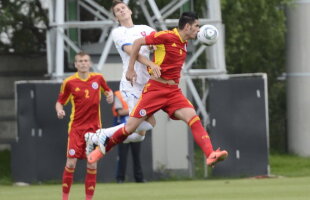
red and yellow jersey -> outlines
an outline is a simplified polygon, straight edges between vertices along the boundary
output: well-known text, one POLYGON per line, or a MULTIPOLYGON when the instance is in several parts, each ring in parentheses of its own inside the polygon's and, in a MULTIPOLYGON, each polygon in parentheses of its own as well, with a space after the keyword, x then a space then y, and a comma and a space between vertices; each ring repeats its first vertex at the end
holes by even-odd
POLYGON ((153 32, 149 35, 145 37, 146 45, 156 45, 157 49, 155 51, 153 60, 156 64, 160 66, 161 70, 161 77, 168 80, 173 80, 178 83, 179 82, 181 70, 186 58, 187 51, 186 46, 187 48, 187 41, 183 41, 179 34, 178 30, 176 29, 165 31, 153 32))
POLYGON ((101 128, 100 105, 101 96, 101 92, 111 91, 101 73, 92 73, 92 71, 87 79, 81 79, 77 73, 67 78, 63 81, 59 95, 57 101, 63 105, 67 104, 70 100, 72 107, 69 125, 69 133, 72 126, 76 129, 82 129, 82 130, 95 132, 97 129, 101 128))

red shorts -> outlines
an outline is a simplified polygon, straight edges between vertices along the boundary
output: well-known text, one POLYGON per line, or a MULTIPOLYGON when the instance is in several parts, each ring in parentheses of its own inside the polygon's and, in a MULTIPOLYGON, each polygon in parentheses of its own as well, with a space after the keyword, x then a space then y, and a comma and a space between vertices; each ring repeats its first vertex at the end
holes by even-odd
POLYGON ((84 129, 80 129, 74 128, 72 127, 70 131, 68 136, 67 153, 67 157, 71 158, 86 159, 86 152, 85 154, 86 143, 84 137, 85 133, 89 132, 88 131, 84 129))
POLYGON ((172 85, 166 84, 153 80, 149 80, 145 86, 143 90, 142 94, 138 102, 130 114, 133 117, 140 118, 145 116, 149 116, 153 114, 157 111, 161 109, 167 113, 173 119, 177 119, 173 115, 176 110, 183 108, 193 108, 193 106, 189 100, 183 95, 181 89, 176 85, 172 85))

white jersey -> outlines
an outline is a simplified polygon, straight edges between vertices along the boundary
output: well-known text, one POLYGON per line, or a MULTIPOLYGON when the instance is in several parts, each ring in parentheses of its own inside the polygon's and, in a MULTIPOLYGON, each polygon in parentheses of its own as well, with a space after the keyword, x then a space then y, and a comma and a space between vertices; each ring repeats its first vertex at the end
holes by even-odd
MULTIPOLYGON (((126 81, 124 82, 128 82, 126 79, 126 74, 128 67, 130 57, 124 50, 123 52, 123 47, 127 45, 132 45, 135 40, 150 34, 151 32, 155 31, 154 29, 146 25, 133 25, 135 26, 129 28, 122 26, 120 26, 112 30, 112 37, 115 44, 117 50, 121 57, 123 64, 123 72, 121 82, 126 81)), ((146 66, 136 61, 135 66, 134 66, 137 76, 136 84, 143 85, 149 80, 150 76, 147 71, 147 70, 146 66)), ((142 46, 139 52, 142 55, 148 58, 149 58, 150 51, 147 45, 144 46, 142 46)))

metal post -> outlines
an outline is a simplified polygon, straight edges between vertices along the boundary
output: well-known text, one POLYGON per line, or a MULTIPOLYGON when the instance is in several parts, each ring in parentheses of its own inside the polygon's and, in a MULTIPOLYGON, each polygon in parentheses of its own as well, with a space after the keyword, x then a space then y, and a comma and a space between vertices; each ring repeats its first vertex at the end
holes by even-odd
MULTIPOLYGON (((60 79, 64 74, 64 40, 62 34, 63 36, 64 31, 63 27, 57 27, 57 31, 56 48, 56 68, 55 75, 57 79, 60 79)), ((63 24, 64 22, 64 6, 65 2, 61 0, 56 0, 56 16, 55 14, 57 24, 63 24)))

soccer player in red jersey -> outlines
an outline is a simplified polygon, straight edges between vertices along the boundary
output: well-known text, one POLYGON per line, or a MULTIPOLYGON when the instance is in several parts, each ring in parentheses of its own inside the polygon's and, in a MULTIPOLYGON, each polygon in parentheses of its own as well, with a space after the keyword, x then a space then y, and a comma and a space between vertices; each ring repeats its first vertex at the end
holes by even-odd
MULTIPOLYGON (((135 40, 130 57, 129 65, 126 77, 132 82, 135 80, 137 75, 133 67, 138 55, 138 53, 142 45, 156 45, 157 49, 155 50, 153 63, 149 64, 150 70, 152 74, 151 78, 145 86, 141 98, 131 113, 126 125, 118 130, 107 140, 105 149, 102 149, 102 152, 110 150, 115 145, 123 141, 128 135, 132 133, 143 120, 157 111, 161 109, 167 113, 173 119, 178 119, 187 123, 191 130, 195 141, 200 147, 206 156, 206 165, 213 166, 218 162, 224 160, 228 155, 227 151, 218 149, 214 150, 209 136, 207 132, 204 128, 193 106, 187 98, 183 95, 181 90, 178 86, 182 67, 185 61, 187 52, 187 40, 191 39, 195 39, 199 30, 199 25, 198 16, 192 12, 184 12, 181 16, 179 20, 178 28, 166 31, 154 32, 147 36, 135 40)), ((93 162, 100 158, 100 151, 97 149, 88 156, 88 161, 93 162)))
MULTIPOLYGON (((73 176, 77 161, 77 159, 86 159, 85 149, 86 145, 84 138, 84 134, 87 132, 94 132, 101 127, 100 106, 101 92, 105 95, 108 103, 113 103, 113 93, 107 84, 102 74, 90 72, 91 63, 90 56, 87 54, 82 52, 75 55, 75 68, 77 69, 77 73, 65 79, 62 84, 58 99, 55 106, 58 119, 63 119, 66 114, 62 107, 70 101, 72 106, 68 132, 67 160, 63 174, 62 189, 62 200, 68 200, 70 190, 73 180, 73 176)), ((97 162, 93 163, 87 163, 87 168, 85 182, 85 186, 86 200, 91 200, 94 193, 96 181, 97 162)))

